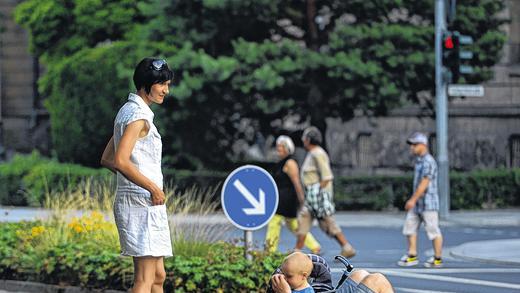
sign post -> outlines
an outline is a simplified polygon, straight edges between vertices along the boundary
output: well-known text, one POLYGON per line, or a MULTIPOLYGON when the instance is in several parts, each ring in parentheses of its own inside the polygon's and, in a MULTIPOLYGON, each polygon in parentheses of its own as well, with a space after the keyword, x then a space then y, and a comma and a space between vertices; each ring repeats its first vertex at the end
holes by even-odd
POLYGON ((252 231, 257 230, 265 226, 274 215, 278 205, 278 190, 275 181, 267 171, 257 166, 251 165, 246 165, 236 169, 228 175, 223 186, 221 196, 221 203, 225 214, 232 224, 238 228, 244 230, 244 238, 245 254, 248 261, 252 258, 250 252, 253 240, 252 231))

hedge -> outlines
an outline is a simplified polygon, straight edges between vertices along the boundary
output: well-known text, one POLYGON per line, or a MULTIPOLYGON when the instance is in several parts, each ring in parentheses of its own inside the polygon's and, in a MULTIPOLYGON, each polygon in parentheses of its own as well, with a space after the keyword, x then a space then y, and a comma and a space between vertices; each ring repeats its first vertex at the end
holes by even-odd
MULTIPOLYGON (((107 169, 94 169, 72 164, 65 164, 42 157, 36 153, 28 155, 16 155, 12 161, 0 165, 0 205, 26 205, 39 206, 46 192, 53 190, 62 190, 68 186, 72 186, 80 180, 86 178, 105 178, 112 175, 107 169)), ((466 173, 450 172, 451 209, 458 209, 501 208, 516 206, 520 206, 520 169, 502 169, 477 171, 466 173)), ((412 174, 406 174, 399 176, 380 176, 336 177, 335 182, 335 201, 338 210, 369 210, 402 209, 406 200, 412 192, 412 174)), ((172 170, 164 170, 165 183, 176 186, 177 190, 183 190, 192 186, 197 186, 202 188, 220 186, 227 176, 227 172, 213 171, 204 171, 172 170)))
MULTIPOLYGON (((503 169, 475 171, 466 173, 450 172, 450 205, 452 210, 465 209, 500 208, 520 206, 520 169, 503 169)), ((412 193, 413 174, 398 176, 374 176, 352 177, 340 177, 335 180, 335 201, 338 209, 366 209, 371 210, 394 209, 403 209, 405 203, 412 193)))
POLYGON ((28 155, 15 155, 11 161, 7 163, 0 164, 0 204, 4 205, 27 206, 41 206, 46 194, 55 191, 62 191, 77 184, 82 180, 88 178, 100 179, 110 175, 110 171, 101 169, 90 168, 74 164, 60 163, 54 160, 43 157, 36 151, 28 155))

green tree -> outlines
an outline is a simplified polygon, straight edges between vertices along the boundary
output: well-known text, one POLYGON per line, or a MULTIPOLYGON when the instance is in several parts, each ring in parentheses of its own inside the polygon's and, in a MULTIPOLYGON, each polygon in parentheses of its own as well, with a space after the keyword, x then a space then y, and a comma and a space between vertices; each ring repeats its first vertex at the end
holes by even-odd
MULTIPOLYGON (((154 0, 122 2, 120 10, 117 1, 102 1, 113 5, 110 11, 119 11, 117 20, 96 17, 97 9, 106 9, 95 0, 89 7, 69 9, 74 1, 44 0, 46 10, 35 4, 42 1, 28 0, 17 9, 17 20, 30 29, 34 51, 43 56, 47 54, 62 58, 84 47, 92 47, 109 41, 124 40, 143 48, 154 43, 165 48, 164 54, 175 70, 176 82, 172 90, 174 98, 167 101, 157 118, 163 129, 164 149, 169 164, 186 167, 206 166, 223 167, 234 159, 233 143, 240 138, 252 140, 259 138, 244 131, 244 120, 254 127, 254 131, 265 135, 280 132, 279 120, 288 115, 294 115, 325 130, 327 117, 339 117, 345 120, 351 119, 358 110, 366 115, 384 115, 391 109, 404 104, 417 102, 420 92, 433 92, 434 56, 433 1, 391 0, 362 1, 320 0, 293 1, 215 0, 167 1, 154 0), (108 21, 107 27, 115 27, 105 37, 101 32, 105 25, 101 20, 108 21), (58 34, 52 29, 71 27, 58 34), (82 11, 80 21, 77 12, 82 11)), ((477 55, 472 62, 478 70, 468 81, 479 82, 491 77, 491 68, 498 60, 506 35, 498 28, 505 22, 497 16, 504 7, 504 0, 469 0, 457 2, 457 17, 452 27, 474 38, 477 55)), ((59 93, 57 89, 71 81, 59 66, 46 84, 54 84, 54 103, 58 104, 72 96, 59 93)), ((143 56, 131 53, 132 47, 116 63, 134 64, 143 56)), ((64 117, 55 117, 52 124, 54 137, 64 135, 57 125, 68 125, 64 117)), ((107 82, 100 76, 92 76, 91 85, 107 82)), ((49 60, 49 67, 67 60, 49 60)), ((77 66, 77 73, 87 70, 77 66)), ((79 91, 70 93, 82 98, 79 91)), ((116 65, 106 61, 107 68, 116 65)), ((106 111, 113 113, 118 109, 112 108, 106 111)), ((122 88, 130 83, 120 82, 122 88)), ((96 62, 106 62, 101 57, 96 62)))
POLYGON ((133 0, 84 0, 80 1, 70 0, 27 0, 17 6, 14 14, 16 21, 29 31, 30 37, 30 47, 33 53, 39 57, 60 59, 88 47, 93 47, 101 43, 122 39, 127 32, 137 23, 144 20, 137 7, 137 1, 133 0))

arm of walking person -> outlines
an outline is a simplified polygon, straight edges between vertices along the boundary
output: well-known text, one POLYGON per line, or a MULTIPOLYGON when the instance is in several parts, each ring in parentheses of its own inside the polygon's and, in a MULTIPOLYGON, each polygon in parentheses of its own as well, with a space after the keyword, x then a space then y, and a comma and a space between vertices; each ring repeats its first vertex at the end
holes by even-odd
POLYGON ((333 181, 331 180, 324 180, 320 181, 320 188, 323 189, 328 186, 329 182, 333 181))
POLYGON ((315 161, 320 177, 320 188, 322 189, 326 188, 333 179, 333 176, 328 156, 324 154, 316 156, 313 157, 315 161))
POLYGON ((417 188, 410 199, 406 202, 405 206, 405 210, 409 210, 413 208, 416 204, 417 200, 421 198, 425 193, 425 192, 428 187, 430 180, 428 177, 423 177, 417 188))
POLYGON ((115 169, 124 175, 128 179, 144 189, 148 190, 151 194, 153 204, 156 205, 164 204, 165 200, 164 192, 152 181, 141 173, 131 161, 130 158, 132 151, 138 139, 145 136, 149 130, 145 120, 137 120, 128 124, 122 136, 117 149, 115 152, 114 163, 115 169))
POLYGON ((113 136, 112 136, 106 146, 102 155, 101 159, 100 164, 108 169, 114 173, 116 173, 116 169, 114 165, 114 157, 115 153, 114 144, 114 140, 113 136))
POLYGON ((295 160, 291 159, 285 163, 283 170, 289 177, 295 189, 300 205, 303 205, 304 201, 304 192, 301 184, 298 165, 297 164, 295 160))

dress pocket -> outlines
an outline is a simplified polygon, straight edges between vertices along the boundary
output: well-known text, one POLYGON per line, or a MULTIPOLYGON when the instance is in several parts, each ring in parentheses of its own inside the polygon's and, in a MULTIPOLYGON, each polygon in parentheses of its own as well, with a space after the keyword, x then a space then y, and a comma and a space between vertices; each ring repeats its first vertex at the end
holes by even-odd
POLYGON ((161 231, 168 230, 168 222, 166 210, 166 206, 164 205, 154 205, 156 206, 152 206, 148 207, 148 211, 149 227, 150 231, 161 231))

